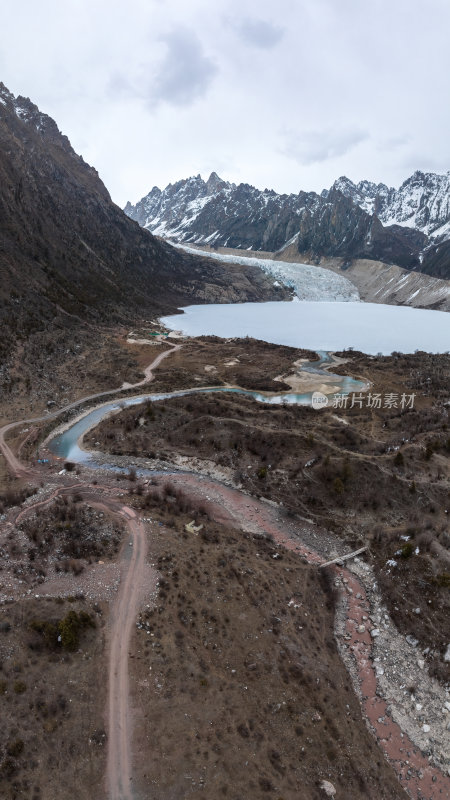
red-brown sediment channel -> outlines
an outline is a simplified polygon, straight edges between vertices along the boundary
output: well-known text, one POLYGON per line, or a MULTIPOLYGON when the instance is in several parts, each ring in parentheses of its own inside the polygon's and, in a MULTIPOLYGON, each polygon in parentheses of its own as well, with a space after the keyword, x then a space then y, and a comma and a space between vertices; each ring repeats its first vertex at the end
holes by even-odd
POLYGON ((373 642, 370 632, 371 626, 367 619, 370 609, 364 588, 351 572, 337 568, 336 572, 341 578, 345 577, 348 582, 347 587, 353 591, 346 596, 347 608, 346 630, 350 637, 347 643, 354 657, 357 669, 364 713, 377 739, 379 745, 396 771, 401 783, 414 800, 432 800, 439 797, 450 798, 450 779, 442 774, 437 768, 433 767, 388 713, 388 702, 377 695, 377 684, 376 673, 371 660, 373 642), (367 629, 362 633, 358 633, 358 627, 363 625, 367 629))
MULTIPOLYGON (((370 631, 374 627, 369 621, 370 607, 365 590, 359 580, 347 569, 337 566, 329 567, 341 581, 345 579, 346 631, 350 638, 346 642, 355 662, 364 715, 384 754, 395 770, 403 787, 413 800, 435 800, 439 798, 450 798, 450 778, 431 765, 421 751, 401 729, 388 712, 389 701, 378 696, 377 676, 371 659, 373 642, 370 631), (366 628, 362 634, 357 631, 362 624, 366 628)), ((212 504, 218 503, 222 510, 227 509, 228 515, 244 529, 271 534, 276 543, 305 557, 309 563, 320 565, 327 560, 284 531, 265 504, 238 491, 207 480, 199 480, 193 476, 170 476, 186 488, 200 487, 211 498, 212 504)))

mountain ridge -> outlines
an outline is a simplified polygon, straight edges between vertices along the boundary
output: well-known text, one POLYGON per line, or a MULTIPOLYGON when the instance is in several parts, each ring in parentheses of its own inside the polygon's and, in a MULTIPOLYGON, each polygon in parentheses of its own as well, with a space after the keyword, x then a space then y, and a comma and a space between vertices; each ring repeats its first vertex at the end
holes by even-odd
POLYGON ((112 201, 96 170, 75 153, 67 137, 60 132, 56 123, 27 98, 15 96, 0 83, 0 267, 2 278, 0 286, 0 321, 4 335, 0 347, 0 362, 18 339, 25 340, 32 332, 53 324, 56 315, 63 313, 83 321, 88 320, 110 324, 129 319, 137 314, 157 314, 193 302, 213 302, 274 299, 288 295, 281 287, 276 292, 268 278, 255 269, 230 271, 203 256, 197 257, 181 252, 144 231, 112 201))
POLYGON ((135 205, 127 203, 124 212, 154 234, 180 242, 211 246, 278 252, 296 240, 299 255, 313 259, 325 257, 358 258, 380 261, 444 278, 450 275, 450 215, 450 172, 443 175, 417 172, 403 183, 398 190, 366 181, 356 184, 344 177, 337 180, 330 189, 318 193, 301 191, 297 194, 279 194, 269 188, 262 191, 246 183, 237 184, 224 181, 214 171, 205 182, 199 174, 170 184, 163 190, 155 187, 135 205))
MULTIPOLYGON (((417 170, 396 189, 381 183, 377 184, 363 180, 356 184, 342 175, 332 186, 350 198, 365 211, 376 214, 384 225, 396 224, 416 228, 437 242, 450 238, 450 171, 442 174, 434 173, 427 173, 417 170)), ((320 195, 327 198, 328 190, 324 190, 320 195)))

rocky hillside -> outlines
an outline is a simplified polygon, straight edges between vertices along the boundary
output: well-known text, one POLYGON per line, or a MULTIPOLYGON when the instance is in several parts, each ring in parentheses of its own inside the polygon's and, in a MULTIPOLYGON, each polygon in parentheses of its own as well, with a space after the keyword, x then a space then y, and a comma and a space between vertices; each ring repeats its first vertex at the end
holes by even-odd
POLYGON ((72 319, 98 321, 111 323, 139 313, 157 313, 189 302, 272 299, 285 296, 282 288, 275 290, 271 281, 256 269, 228 270, 222 265, 203 258, 183 253, 158 240, 130 219, 111 200, 96 171, 74 152, 67 137, 61 134, 55 122, 26 98, 13 96, 4 85, 0 85, 0 316, 3 337, 0 346, 0 364, 18 339, 26 340, 30 333, 52 324, 56 314, 72 314, 72 319))
POLYGON ((222 180, 213 172, 205 183, 200 175, 168 185, 162 192, 157 186, 133 207, 129 202, 124 211, 142 226, 160 236, 178 241, 205 245, 276 252, 293 243, 301 258, 318 261, 323 258, 367 259, 417 270, 439 277, 450 277, 450 260, 446 255, 436 259, 436 248, 445 237, 450 235, 450 209, 449 176, 415 174, 397 191, 365 182, 355 185, 343 177, 321 195, 300 191, 298 195, 280 195, 272 190, 261 191, 247 184, 236 185, 222 180))

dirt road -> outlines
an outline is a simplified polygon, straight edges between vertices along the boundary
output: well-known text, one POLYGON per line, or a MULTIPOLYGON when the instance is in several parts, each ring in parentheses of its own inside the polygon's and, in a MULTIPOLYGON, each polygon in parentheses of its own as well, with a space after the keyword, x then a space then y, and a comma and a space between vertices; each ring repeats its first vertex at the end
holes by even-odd
POLYGON ((130 639, 137 615, 140 598, 144 589, 148 592, 156 588, 157 572, 149 568, 146 562, 146 535, 145 528, 133 509, 120 504, 119 500, 106 494, 110 487, 94 487, 78 482, 57 488, 43 500, 34 503, 14 516, 15 524, 30 513, 52 502, 56 497, 71 494, 76 488, 81 499, 89 502, 97 509, 119 517, 125 522, 129 534, 125 538, 120 559, 121 580, 108 625, 109 631, 108 704, 107 712, 108 724, 108 750, 106 784, 108 800, 132 800, 132 780, 130 746, 132 735, 132 726, 130 717, 128 663, 130 639))
POLYGON ((123 505, 120 513, 126 522, 132 537, 125 545, 129 552, 129 562, 125 567, 125 574, 121 580, 119 592, 112 612, 109 657, 109 688, 108 703, 109 735, 107 774, 108 797, 112 800, 132 800, 131 780, 132 782, 130 747, 132 733, 130 720, 128 658, 131 633, 137 616, 139 598, 143 588, 146 559, 146 542, 144 525, 137 517, 135 511, 123 505))

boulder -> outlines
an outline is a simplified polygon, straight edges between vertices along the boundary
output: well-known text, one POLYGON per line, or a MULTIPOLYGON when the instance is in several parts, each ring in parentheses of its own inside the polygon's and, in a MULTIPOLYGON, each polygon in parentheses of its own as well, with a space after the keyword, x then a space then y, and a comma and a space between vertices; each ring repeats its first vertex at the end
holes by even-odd
POLYGON ((336 796, 336 789, 332 783, 326 780, 322 780, 320 784, 320 788, 323 792, 324 796, 332 798, 336 796))

